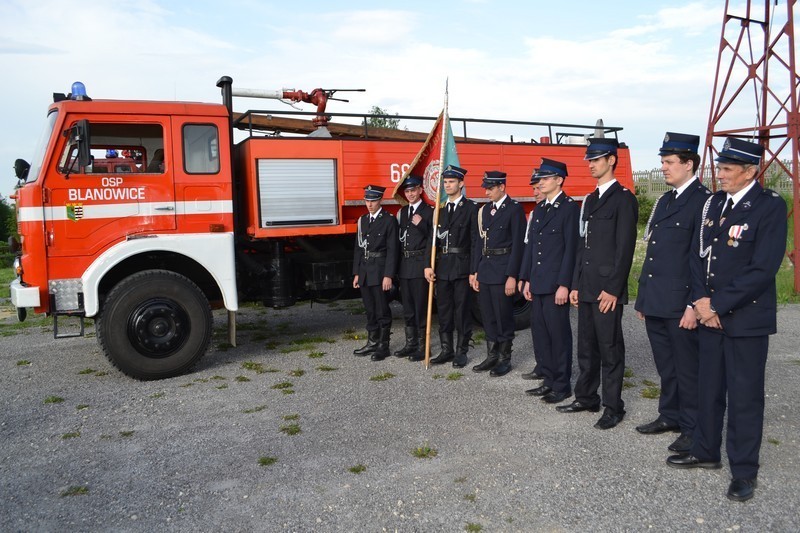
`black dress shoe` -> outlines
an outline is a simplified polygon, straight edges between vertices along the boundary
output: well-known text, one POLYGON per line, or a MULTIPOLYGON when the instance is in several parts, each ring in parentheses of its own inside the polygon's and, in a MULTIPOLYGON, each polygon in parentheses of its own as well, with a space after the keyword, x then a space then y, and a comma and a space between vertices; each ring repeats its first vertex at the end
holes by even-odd
POLYGON ((679 454, 668 457, 666 461, 669 466, 681 469, 701 468, 708 469, 720 469, 722 465, 718 462, 702 461, 691 454, 685 453, 687 454, 679 454))
POLYGON ((530 371, 532 372, 525 373, 521 375, 522 379, 529 380, 540 380, 544 379, 544 376, 535 372, 536 371, 530 371))
POLYGON ((419 362, 424 360, 424 358, 425 358, 423 353, 419 351, 418 351, 411 354, 407 357, 409 361, 415 362, 419 362))
POLYGON ((594 426, 594 427, 598 429, 605 430, 610 429, 616 426, 623 420, 625 415, 625 411, 615 412, 607 408, 606 408, 602 416, 594 426))
POLYGON ((736 501, 746 501, 750 499, 754 496, 754 490, 757 486, 757 480, 754 478, 750 479, 734 478, 731 482, 726 496, 731 500, 736 501))
POLYGON ((667 421, 660 417, 651 423, 636 426, 636 430, 640 433, 645 434, 659 434, 667 432, 676 432, 680 429, 678 425, 667 421))
POLYGON ((591 405, 585 404, 578 400, 576 400, 571 403, 567 405, 557 406, 557 411, 564 413, 574 413, 584 411, 595 412, 599 412, 600 408, 600 404, 591 405))
POLYGON ((468 359, 466 355, 456 355, 454 359, 453 358, 452 367, 455 368, 463 368, 467 365, 468 359))
POLYGON ((568 392, 558 392, 552 391, 542 397, 542 401, 546 403, 551 404, 559 403, 572 396, 572 394, 568 392))
POLYGON ((678 453, 690 453, 693 442, 692 436, 688 434, 682 433, 673 443, 668 446, 668 450, 678 453))
POLYGON ((526 390, 525 393, 526 395, 535 396, 544 396, 552 392, 552 390, 548 385, 543 385, 533 389, 526 390))

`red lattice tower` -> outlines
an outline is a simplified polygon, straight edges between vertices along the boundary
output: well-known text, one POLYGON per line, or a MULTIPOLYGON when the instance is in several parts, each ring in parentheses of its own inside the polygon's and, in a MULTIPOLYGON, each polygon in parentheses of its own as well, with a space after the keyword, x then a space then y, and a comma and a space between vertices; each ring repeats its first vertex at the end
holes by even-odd
MULTIPOLYGON (((800 81, 796 66, 793 11, 796 0, 771 0, 738 2, 732 7, 730 1, 726 0, 713 95, 703 156, 703 169, 710 164, 711 174, 711 187, 716 190, 714 159, 719 151, 712 145, 715 138, 733 136, 761 144, 765 150, 764 164, 758 179, 768 187, 773 186, 777 180, 791 178, 793 195, 789 214, 800 214, 800 187, 798 179, 798 165, 800 161, 800 115, 798 111, 798 92, 800 81)), ((793 223, 794 246, 786 253, 794 265, 794 291, 800 293, 800 270, 796 268, 800 255, 800 216, 795 216, 793 223)))

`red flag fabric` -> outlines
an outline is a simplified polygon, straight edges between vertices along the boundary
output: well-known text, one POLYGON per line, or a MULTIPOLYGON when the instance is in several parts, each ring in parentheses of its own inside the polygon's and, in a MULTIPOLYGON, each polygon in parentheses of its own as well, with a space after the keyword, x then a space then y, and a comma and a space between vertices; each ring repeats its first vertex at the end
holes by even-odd
POLYGON ((416 175, 423 178, 423 188, 429 202, 433 204, 436 200, 436 194, 438 190, 441 161, 444 109, 435 122, 432 129, 422 147, 408 169, 395 186, 392 195, 402 207, 408 205, 401 188, 402 184, 408 175, 416 175))

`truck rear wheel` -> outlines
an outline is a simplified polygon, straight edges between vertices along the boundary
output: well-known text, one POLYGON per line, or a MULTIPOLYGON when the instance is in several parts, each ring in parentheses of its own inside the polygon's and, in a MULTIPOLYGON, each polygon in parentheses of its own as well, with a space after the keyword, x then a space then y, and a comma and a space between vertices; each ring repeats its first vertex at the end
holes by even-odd
POLYGON ((128 376, 143 380, 163 379, 185 373, 203 356, 209 345, 213 323, 208 300, 200 289, 189 279, 179 274, 164 270, 151 270, 134 274, 124 279, 112 289, 106 298, 97 321, 97 338, 106 356, 112 364, 128 376))

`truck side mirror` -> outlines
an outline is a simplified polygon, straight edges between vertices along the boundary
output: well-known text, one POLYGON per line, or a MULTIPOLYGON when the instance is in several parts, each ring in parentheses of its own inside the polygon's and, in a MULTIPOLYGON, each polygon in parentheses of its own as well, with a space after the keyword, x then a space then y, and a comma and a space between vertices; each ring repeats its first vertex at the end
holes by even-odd
POLYGON ((23 183, 26 181, 30 167, 30 164, 26 161, 22 159, 16 159, 14 165, 15 175, 20 182, 23 183))
POLYGON ((90 149, 91 145, 90 136, 90 131, 89 120, 83 119, 78 121, 72 131, 70 139, 70 143, 76 143, 78 151, 78 162, 80 167, 86 167, 91 164, 90 149))

